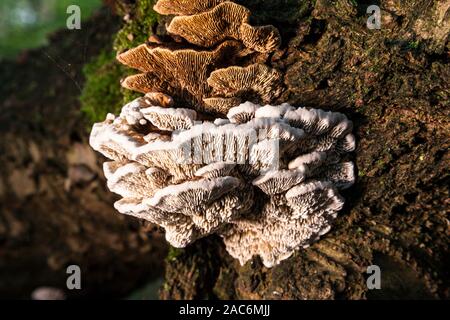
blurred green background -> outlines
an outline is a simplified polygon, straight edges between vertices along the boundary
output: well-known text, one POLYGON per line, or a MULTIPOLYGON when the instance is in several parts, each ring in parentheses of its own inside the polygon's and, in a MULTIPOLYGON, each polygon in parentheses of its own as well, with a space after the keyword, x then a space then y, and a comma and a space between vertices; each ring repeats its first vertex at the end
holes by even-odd
POLYGON ((25 49, 35 48, 46 44, 46 38, 48 34, 58 29, 66 27, 66 20, 70 15, 66 13, 67 7, 71 5, 78 5, 81 10, 81 21, 87 19, 101 4, 101 0, 0 0, 0 58, 12 58, 25 49))

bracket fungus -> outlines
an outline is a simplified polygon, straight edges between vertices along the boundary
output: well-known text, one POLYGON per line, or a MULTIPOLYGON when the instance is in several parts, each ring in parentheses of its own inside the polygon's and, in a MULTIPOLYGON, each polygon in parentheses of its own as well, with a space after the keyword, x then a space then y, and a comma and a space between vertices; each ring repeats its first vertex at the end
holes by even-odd
POLYGON ((116 57, 120 62, 131 67, 139 70, 144 73, 133 75, 128 77, 122 81, 122 86, 129 89, 144 93, 155 92, 163 92, 175 98, 196 105, 206 95, 210 92, 207 80, 209 75, 212 71, 225 65, 226 62, 230 62, 229 57, 233 57, 240 48, 240 44, 234 41, 226 41, 213 50, 209 51, 201 51, 190 49, 184 49, 172 50, 168 48, 154 47, 144 44, 120 54, 116 57))
POLYGON ((242 102, 249 99, 253 101, 264 103, 269 103, 281 94, 282 88, 281 84, 282 76, 277 70, 270 68, 262 64, 254 64, 244 67, 234 66, 213 71, 206 82, 213 88, 213 95, 231 98, 240 98, 242 102))
MULTIPOLYGON (((207 47, 212 47, 228 38, 239 40, 247 47, 261 53, 274 51, 280 44, 280 35, 277 29, 272 26, 260 26, 256 27, 252 26, 248 23, 251 15, 250 10, 238 4, 232 2, 226 1, 205 12, 187 16, 177 16, 172 20, 167 28, 168 32, 182 37, 189 42, 198 46, 207 47)), ((194 3, 199 1, 193 1, 194 3)))
POLYGON ((245 101, 249 100, 259 103, 269 103, 281 94, 282 86, 282 77, 278 71, 255 61, 262 61, 257 57, 275 51, 281 42, 278 30, 272 26, 252 26, 247 23, 251 13, 247 8, 232 2, 220 0, 159 0, 153 8, 161 14, 177 15, 167 27, 169 34, 186 39, 188 42, 148 42, 118 54, 117 61, 141 72, 127 77, 121 82, 122 87, 146 94, 155 92, 164 93, 172 97, 175 102, 182 103, 195 110, 221 116, 225 115, 229 109, 245 101))
POLYGON ((221 236, 229 253, 243 264, 254 256, 260 256, 265 266, 272 267, 288 257, 299 248, 308 246, 328 231, 344 202, 338 190, 350 187, 355 181, 354 166, 347 155, 355 149, 355 139, 352 133, 352 123, 341 113, 292 106, 288 104, 269 105, 282 94, 282 76, 280 72, 263 64, 260 59, 243 58, 251 51, 258 57, 276 49, 280 42, 279 32, 272 26, 253 27, 249 23, 250 11, 242 6, 225 0, 159 0, 154 9, 162 14, 176 15, 168 26, 168 32, 182 37, 191 43, 164 44, 160 41, 140 45, 117 56, 118 61, 142 72, 122 80, 122 86, 146 94, 124 106, 118 117, 109 113, 104 122, 95 124, 90 135, 90 145, 109 159, 103 166, 109 189, 123 197, 114 204, 118 212, 147 220, 164 228, 167 241, 176 247, 184 247, 198 239, 213 233, 221 236), (210 114, 219 115, 213 120, 210 114))
POLYGON ((307 246, 329 230, 333 221, 344 202, 338 190, 351 186, 355 180, 353 164, 345 156, 355 148, 351 122, 343 114, 313 109, 298 108, 285 104, 278 106, 262 106, 247 102, 229 110, 228 119, 218 119, 213 122, 196 122, 196 111, 142 104, 139 98, 132 103, 134 117, 129 116, 130 104, 125 105, 119 118, 109 114, 105 122, 94 125, 90 140, 91 146, 111 160, 103 166, 110 190, 124 197, 114 205, 119 212, 145 219, 165 228, 167 240, 176 247, 184 247, 199 238, 215 232, 222 237, 229 253, 243 264, 254 256, 259 255, 266 266, 271 267, 290 256, 296 249, 307 246))
POLYGON ((191 15, 201 13, 209 10, 226 0, 160 0, 154 5, 154 10, 160 14, 165 15, 191 15))

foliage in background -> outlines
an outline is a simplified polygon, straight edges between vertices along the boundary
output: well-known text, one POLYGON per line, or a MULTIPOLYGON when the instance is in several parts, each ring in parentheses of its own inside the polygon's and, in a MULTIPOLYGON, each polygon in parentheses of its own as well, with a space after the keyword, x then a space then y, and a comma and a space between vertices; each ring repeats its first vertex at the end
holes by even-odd
POLYGON ((101 0, 0 0, 0 58, 11 58, 25 49, 34 48, 47 44, 47 35, 50 33, 66 26, 66 21, 69 16, 66 12, 68 6, 74 4, 80 7, 82 20, 87 19, 101 4, 101 0))
POLYGON ((113 50, 105 51, 86 65, 83 70, 86 80, 80 99, 82 112, 85 114, 90 125, 104 120, 107 113, 113 113, 118 114, 122 106, 141 95, 125 89, 120 86, 120 80, 130 74, 136 73, 132 70, 119 64, 115 59, 116 53, 136 46, 147 41, 148 36, 152 34, 152 26, 156 24, 158 20, 158 16, 152 9, 155 0, 140 0, 137 4, 130 8, 118 8, 121 14, 131 17, 125 20, 125 24, 121 30, 115 35, 114 39, 113 50))

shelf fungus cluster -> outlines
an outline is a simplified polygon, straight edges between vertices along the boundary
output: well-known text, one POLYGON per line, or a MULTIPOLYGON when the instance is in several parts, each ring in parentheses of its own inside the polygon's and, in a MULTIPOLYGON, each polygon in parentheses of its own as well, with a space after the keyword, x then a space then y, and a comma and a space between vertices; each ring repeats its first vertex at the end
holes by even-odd
POLYGON ((253 26, 249 24, 250 12, 247 8, 229 1, 213 0, 159 0, 154 9, 161 14, 176 15, 167 26, 168 34, 184 39, 183 43, 165 42, 146 43, 121 53, 117 57, 118 61, 142 72, 125 78, 122 82, 123 87, 143 93, 156 92, 163 92, 173 97, 175 101, 184 103, 198 111, 224 116, 230 108, 248 100, 265 104, 278 97, 282 93, 281 75, 278 71, 259 62, 257 56, 271 53, 279 47, 281 40, 278 30, 272 26, 253 26))
POLYGON ((119 212, 147 220, 164 228, 168 242, 176 247, 184 247, 200 238, 213 233, 221 236, 229 253, 243 264, 255 256, 260 256, 265 266, 270 267, 289 257, 297 248, 306 247, 327 232, 344 202, 338 191, 352 185, 355 179, 353 163, 347 159, 356 146, 351 123, 343 114, 292 106, 288 104, 270 105, 282 92, 282 77, 279 71, 248 58, 249 54, 264 55, 276 50, 280 43, 279 32, 272 26, 254 26, 249 22, 250 12, 244 7, 225 0, 159 0, 154 8, 159 14, 175 15, 167 27, 169 34, 184 38, 185 42, 144 44, 117 55, 119 61, 141 72, 121 81, 124 87, 146 94, 125 105, 118 116, 109 114, 104 122, 95 124, 90 135, 90 145, 109 159, 103 166, 109 189, 123 197, 114 204, 119 212))
POLYGON ((208 122, 198 122, 196 110, 165 107, 154 102, 168 100, 142 97, 123 107, 120 116, 109 115, 105 121, 94 125, 90 139, 92 147, 110 159, 103 166, 109 189, 123 197, 114 205, 119 212, 147 220, 164 227, 168 241, 175 247, 184 247, 199 238, 215 232, 222 237, 229 253, 243 264, 254 256, 259 255, 266 266, 271 267, 292 254, 297 248, 307 246, 329 230, 332 222, 344 201, 337 190, 351 186, 355 179, 353 163, 345 160, 355 146, 351 122, 342 114, 313 109, 298 108, 285 104, 278 106, 261 106, 248 102, 230 109, 226 118, 208 122))

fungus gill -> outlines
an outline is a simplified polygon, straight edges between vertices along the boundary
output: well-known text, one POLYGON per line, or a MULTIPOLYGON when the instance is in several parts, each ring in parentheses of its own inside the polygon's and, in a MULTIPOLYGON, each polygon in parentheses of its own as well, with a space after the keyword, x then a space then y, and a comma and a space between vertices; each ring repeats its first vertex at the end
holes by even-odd
MULTIPOLYGON (((138 111, 147 122, 137 121, 124 110, 119 118, 111 115, 102 123, 96 124, 93 129, 90 142, 95 149, 112 160, 104 165, 109 188, 123 197, 114 205, 119 212, 148 220, 165 228, 167 240, 174 246, 183 247, 192 242, 211 233, 216 233, 223 237, 228 252, 242 263, 259 254, 266 266, 271 267, 289 256, 299 247, 307 246, 331 228, 332 221, 342 207, 344 201, 337 191, 353 184, 355 178, 353 164, 345 160, 345 154, 355 149, 351 123, 343 114, 312 109, 296 108, 286 104, 279 106, 261 106, 247 102, 228 111, 228 121, 195 123, 196 114, 193 110, 144 105, 138 111), (152 132, 156 135, 149 142, 144 138, 152 132), (329 142, 324 146, 323 139, 329 142)), ((132 105, 140 105, 138 100, 132 105)))
POLYGON ((175 15, 168 27, 169 33, 182 37, 188 42, 166 43, 159 40, 141 45, 118 55, 118 61, 142 72, 122 80, 122 86, 146 94, 124 106, 119 116, 109 114, 103 123, 94 124, 90 138, 90 145, 109 159, 103 166, 109 189, 123 197, 114 204, 119 212, 147 220, 164 228, 167 241, 176 247, 183 247, 204 236, 215 233, 222 237, 228 252, 243 264, 254 256, 260 256, 265 266, 272 267, 288 257, 298 248, 308 246, 328 231, 344 202, 338 191, 352 185, 355 179, 353 163, 348 160, 348 153, 355 149, 355 140, 352 134, 352 123, 343 114, 315 109, 299 108, 287 104, 271 105, 282 93, 282 73, 263 64, 280 43, 279 31, 273 26, 253 26, 249 24, 250 11, 243 6, 224 0, 159 0, 155 7, 158 13, 175 15))

